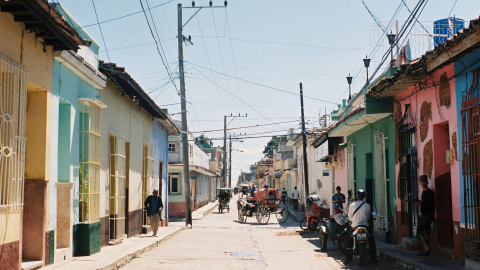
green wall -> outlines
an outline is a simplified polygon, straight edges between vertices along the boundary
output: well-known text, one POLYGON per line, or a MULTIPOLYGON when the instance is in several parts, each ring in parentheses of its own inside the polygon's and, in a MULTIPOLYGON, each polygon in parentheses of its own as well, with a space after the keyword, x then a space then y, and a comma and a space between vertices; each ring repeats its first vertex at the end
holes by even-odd
MULTIPOLYGON (((385 134, 386 140, 387 165, 388 191, 387 195, 390 230, 386 237, 387 242, 395 243, 396 241, 395 219, 396 209, 396 186, 395 163, 395 129, 393 117, 388 116, 346 137, 349 144, 355 144, 354 149, 356 185, 356 189, 366 189, 366 179, 375 179, 375 162, 374 140, 375 132, 379 129, 383 129, 385 134)), ((371 191, 366 192, 375 192, 375 190, 371 191)), ((375 189, 375 181, 373 185, 375 189)))
POLYGON ((100 251, 101 243, 101 222, 99 221, 94 223, 88 224, 81 223, 73 225, 73 256, 89 256, 100 251))

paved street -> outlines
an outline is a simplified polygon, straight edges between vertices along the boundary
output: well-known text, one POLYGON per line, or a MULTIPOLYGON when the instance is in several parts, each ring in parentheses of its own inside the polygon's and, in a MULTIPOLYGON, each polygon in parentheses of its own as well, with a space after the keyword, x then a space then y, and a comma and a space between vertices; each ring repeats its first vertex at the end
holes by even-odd
MULTIPOLYGON (((220 214, 216 209, 202 220, 194 221, 193 229, 184 231, 162 245, 147 253, 141 258, 133 260, 127 265, 125 269, 387 269, 396 268, 396 266, 383 261, 371 265, 367 259, 367 267, 359 267, 358 260, 354 259, 354 263, 346 268, 342 262, 344 258, 338 250, 329 242, 331 249, 328 254, 320 251, 318 245, 318 238, 316 234, 298 235, 299 225, 291 218, 284 224, 279 225, 273 214, 268 225, 261 225, 257 223, 255 218, 248 218, 246 223, 241 224, 237 222, 236 198, 230 202, 231 212, 220 214)), ((183 222, 172 223, 172 226, 183 226, 183 222)))

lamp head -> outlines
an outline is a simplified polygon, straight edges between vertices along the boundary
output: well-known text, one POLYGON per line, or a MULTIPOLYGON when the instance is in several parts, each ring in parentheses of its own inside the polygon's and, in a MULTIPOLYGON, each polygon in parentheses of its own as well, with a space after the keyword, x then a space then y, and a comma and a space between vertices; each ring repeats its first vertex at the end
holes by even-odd
POLYGON ((363 59, 365 67, 368 68, 370 64, 371 59, 370 59, 366 56, 367 57, 363 59))
POLYGON ((346 77, 347 79, 348 84, 351 84, 352 82, 353 77, 349 74, 350 75, 346 77))
POLYGON ((396 35, 391 32, 390 34, 387 34, 388 40, 390 45, 394 45, 393 44, 395 40, 396 35))

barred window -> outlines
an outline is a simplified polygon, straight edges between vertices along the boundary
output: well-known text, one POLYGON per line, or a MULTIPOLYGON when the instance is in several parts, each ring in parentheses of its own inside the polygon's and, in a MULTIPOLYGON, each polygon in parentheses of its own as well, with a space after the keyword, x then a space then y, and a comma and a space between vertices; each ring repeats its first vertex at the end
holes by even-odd
POLYGON ((171 152, 176 152, 176 144, 174 143, 169 143, 168 146, 168 151, 171 152))
POLYGON ((179 173, 169 173, 169 194, 180 194, 180 188, 179 177, 179 173))
POLYGON ((23 206, 23 197, 25 168, 26 112, 27 78, 27 68, 21 64, 1 54, 0 55, 0 214, 9 213, 17 213, 21 211, 23 206))
POLYGON ((100 132, 100 107, 87 101, 79 101, 80 123, 80 149, 79 176, 80 180, 79 195, 79 221, 82 223, 93 223, 99 221, 100 213, 100 132))
POLYGON ((108 185, 109 189, 108 199, 110 227, 110 240, 122 239, 125 232, 125 220, 126 198, 126 164, 125 141, 125 137, 112 135, 110 137, 110 172, 108 185))

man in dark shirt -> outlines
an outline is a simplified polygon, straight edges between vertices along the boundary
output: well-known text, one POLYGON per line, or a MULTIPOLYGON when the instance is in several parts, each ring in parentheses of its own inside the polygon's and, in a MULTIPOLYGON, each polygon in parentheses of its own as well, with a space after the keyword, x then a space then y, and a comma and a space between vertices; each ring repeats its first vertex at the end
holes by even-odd
POLYGON ((417 228, 417 235, 421 242, 422 246, 422 252, 418 253, 417 256, 428 256, 431 251, 429 248, 429 237, 431 229, 431 225, 435 217, 435 199, 433 191, 428 187, 428 179, 426 175, 420 175, 420 184, 423 190, 421 197, 421 201, 417 199, 416 202, 420 207, 421 216, 417 228))

